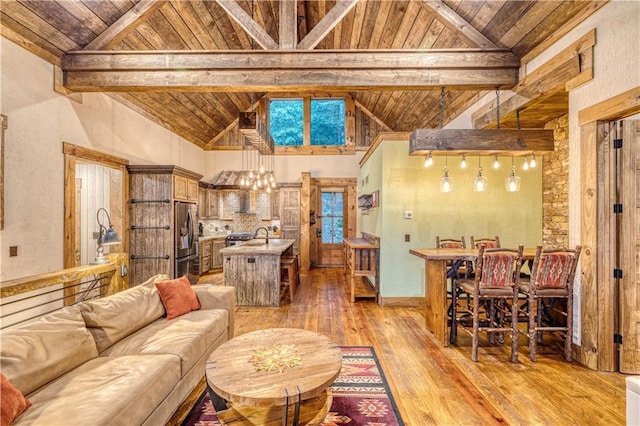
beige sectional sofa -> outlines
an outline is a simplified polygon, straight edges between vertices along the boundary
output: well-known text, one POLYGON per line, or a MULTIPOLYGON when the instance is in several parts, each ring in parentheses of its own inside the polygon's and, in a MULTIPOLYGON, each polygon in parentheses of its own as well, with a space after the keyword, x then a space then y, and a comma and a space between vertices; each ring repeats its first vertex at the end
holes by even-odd
POLYGON ((164 425, 204 375, 206 361, 213 350, 234 335, 234 321, 235 293, 232 287, 200 285, 194 286, 201 308, 173 319, 167 320, 155 283, 169 278, 165 275, 158 275, 145 283, 114 295, 64 308, 21 326, 4 330, 0 336, 0 369, 13 385, 23 393, 32 404, 14 423, 20 425, 164 425))

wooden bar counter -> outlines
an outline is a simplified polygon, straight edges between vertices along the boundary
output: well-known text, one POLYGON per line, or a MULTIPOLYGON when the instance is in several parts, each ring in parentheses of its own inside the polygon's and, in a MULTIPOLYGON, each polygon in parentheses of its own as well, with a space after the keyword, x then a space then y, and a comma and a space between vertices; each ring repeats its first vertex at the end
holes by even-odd
MULTIPOLYGON (((477 259, 478 249, 433 248, 431 249, 409 249, 410 254, 417 256, 425 260, 425 320, 427 330, 431 331, 438 340, 445 346, 449 344, 447 331, 448 323, 447 313, 449 301, 447 297, 447 288, 446 267, 447 261, 463 260, 464 261, 474 261, 477 259)), ((535 256, 535 249, 525 249, 522 257, 526 260, 532 260, 535 256)))
POLYGON ((281 284, 280 271, 280 260, 282 255, 292 251, 294 240, 290 239, 269 239, 267 244, 262 238, 219 249, 223 259, 223 273, 224 285, 236 287, 236 306, 280 306, 280 288, 281 284))

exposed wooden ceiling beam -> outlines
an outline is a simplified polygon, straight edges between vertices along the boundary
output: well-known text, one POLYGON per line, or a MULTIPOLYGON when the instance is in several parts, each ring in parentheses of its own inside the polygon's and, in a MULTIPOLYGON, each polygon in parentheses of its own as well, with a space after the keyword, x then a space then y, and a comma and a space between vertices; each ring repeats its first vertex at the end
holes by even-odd
POLYGON ((157 10, 167 2, 164 0, 140 0, 137 4, 123 15, 113 24, 85 46, 83 50, 105 50, 111 48, 122 40, 128 35, 149 15, 157 10))
POLYGON ((467 154, 472 153, 480 155, 491 155, 503 153, 514 153, 518 152, 527 153, 534 152, 538 153, 554 151, 554 143, 553 130, 524 130, 450 129, 418 129, 411 133, 410 140, 409 155, 426 155, 431 152, 435 154, 467 154))
POLYGON ((324 17, 305 37, 298 45, 296 49, 301 50, 312 49, 316 47, 326 36, 344 17, 353 7, 355 7, 359 0, 340 0, 324 17))
MULTIPOLYGON (((591 51, 596 41, 595 28, 586 34, 525 77, 513 89, 515 95, 500 102, 500 111, 503 116, 520 109, 527 108, 545 98, 549 99, 560 91, 568 91, 567 87, 573 80, 577 79, 582 82, 590 80, 593 76, 593 56, 591 51)), ((480 108, 472 114, 473 128, 484 128, 495 125, 497 120, 497 105, 495 101, 480 108)), ((568 113, 568 103, 564 105, 558 105, 558 116, 568 113)))
POLYGON ((279 46, 280 50, 294 50, 297 42, 297 3, 294 1, 281 1, 279 4, 279 46))
POLYGON ((435 1, 431 0, 423 0, 423 5, 433 10, 436 14, 439 21, 448 28, 458 33, 459 36, 473 46, 488 48, 494 48, 498 47, 491 40, 486 37, 478 30, 440 0, 435 1))
POLYGON ((227 13, 230 17, 240 25, 243 30, 261 46, 264 50, 277 50, 279 46, 262 27, 237 4, 235 0, 215 0, 227 13))
POLYGON ((457 49, 420 51, 416 50, 337 51, 317 50, 301 52, 279 51, 169 52, 147 51, 101 52, 70 52, 63 60, 64 84, 67 89, 75 91, 221 91, 268 92, 323 90, 396 90, 429 89, 442 86, 472 90, 500 87, 511 87, 516 84, 519 61, 513 54, 505 50, 457 49))

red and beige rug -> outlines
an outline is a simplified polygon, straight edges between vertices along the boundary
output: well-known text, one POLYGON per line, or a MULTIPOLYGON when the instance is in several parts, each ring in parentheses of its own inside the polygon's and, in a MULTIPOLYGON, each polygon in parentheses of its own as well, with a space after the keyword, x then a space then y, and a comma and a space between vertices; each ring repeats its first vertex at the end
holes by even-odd
MULTIPOLYGON (((385 377, 378 360, 372 347, 342 347, 343 359, 343 365, 339 376, 331 387, 333 399, 332 405, 321 426, 330 426, 346 425, 353 426, 400 426, 404 425, 390 391, 385 377)), ((185 420, 182 426, 221 426, 207 392, 205 391, 185 420)))

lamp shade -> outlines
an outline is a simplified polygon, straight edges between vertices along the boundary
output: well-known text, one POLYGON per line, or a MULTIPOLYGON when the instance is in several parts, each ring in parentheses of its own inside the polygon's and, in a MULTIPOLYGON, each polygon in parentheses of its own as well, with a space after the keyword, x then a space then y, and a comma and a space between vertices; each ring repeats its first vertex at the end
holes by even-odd
POLYGON ((121 240, 119 236, 115 231, 112 224, 109 224, 109 228, 105 230, 104 234, 99 237, 99 239, 98 243, 104 245, 112 245, 121 243, 121 240))

